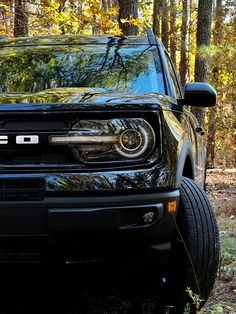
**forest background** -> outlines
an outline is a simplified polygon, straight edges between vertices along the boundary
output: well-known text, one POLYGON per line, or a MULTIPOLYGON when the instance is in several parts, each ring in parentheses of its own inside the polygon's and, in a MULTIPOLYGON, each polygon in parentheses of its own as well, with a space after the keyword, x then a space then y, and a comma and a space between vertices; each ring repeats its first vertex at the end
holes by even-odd
POLYGON ((150 27, 167 48, 179 74, 182 87, 188 81, 207 81, 214 86, 218 93, 217 107, 206 109, 192 109, 202 124, 206 126, 207 134, 208 168, 222 167, 227 168, 236 167, 236 41, 236 2, 232 0, 158 0, 75 0, 0 0, 0 35, 9 37, 32 36, 59 34, 71 34, 100 35, 104 34, 127 35, 145 35, 145 28, 150 27))
MULTIPOLYGON (((211 297, 201 313, 235 313, 236 279, 236 231, 235 227, 236 209, 236 182, 235 177, 236 169, 236 0, 96 0, 0 0, 0 36, 16 37, 69 34, 88 35, 146 35, 146 27, 152 28, 156 36, 158 36, 166 47, 178 71, 182 87, 188 82, 199 81, 207 81, 214 86, 218 94, 217 107, 205 109, 193 109, 201 124, 206 127, 206 135, 208 158, 208 168, 215 168, 208 171, 207 182, 207 189, 209 197, 215 208, 221 237, 221 262, 217 281, 211 297)), ((85 301, 79 301, 80 307, 76 304, 76 310, 92 304, 97 310, 102 303, 105 307, 111 307, 110 299, 101 300, 92 298, 88 295, 85 301)), ((16 302, 15 307, 19 313, 19 307, 26 309, 31 306, 29 300, 22 298, 20 293, 19 299, 20 305, 16 302)), ((126 303, 112 299, 112 306, 126 310, 126 303)), ((71 308, 71 299, 64 305, 71 308)), ((48 309, 48 304, 41 303, 41 307, 48 309)), ((57 306, 57 299, 52 306, 57 306)), ((144 313, 153 313, 151 310, 144 313)))

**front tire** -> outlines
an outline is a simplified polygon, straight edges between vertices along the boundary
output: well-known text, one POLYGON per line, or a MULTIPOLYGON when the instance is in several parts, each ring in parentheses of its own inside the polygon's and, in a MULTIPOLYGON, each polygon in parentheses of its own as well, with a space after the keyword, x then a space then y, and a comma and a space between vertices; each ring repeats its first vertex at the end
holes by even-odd
POLYGON ((167 294, 172 296, 172 300, 170 301, 175 308, 175 313, 183 313, 185 307, 188 303, 191 309, 191 313, 195 313, 203 304, 207 299, 213 287, 217 272, 219 261, 219 254, 220 250, 219 241, 219 234, 214 212, 206 194, 203 189, 198 186, 195 182, 187 178, 183 178, 180 193, 180 202, 176 222, 176 235, 173 241, 173 254, 171 264, 171 272, 169 276, 169 281, 170 289, 167 294), (186 290, 188 288, 202 300, 204 300, 200 305, 196 305, 189 296, 186 290))

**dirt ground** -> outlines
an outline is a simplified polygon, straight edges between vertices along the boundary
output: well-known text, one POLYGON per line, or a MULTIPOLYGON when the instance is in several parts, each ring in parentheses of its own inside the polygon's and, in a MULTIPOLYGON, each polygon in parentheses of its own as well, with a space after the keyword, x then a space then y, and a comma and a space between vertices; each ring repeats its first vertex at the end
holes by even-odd
POLYGON ((225 313, 236 314, 236 169, 229 169, 221 170, 215 169, 213 170, 208 170, 207 177, 207 191, 216 213, 221 239, 221 265, 215 287, 207 303, 201 313, 209 313, 216 314, 225 313))

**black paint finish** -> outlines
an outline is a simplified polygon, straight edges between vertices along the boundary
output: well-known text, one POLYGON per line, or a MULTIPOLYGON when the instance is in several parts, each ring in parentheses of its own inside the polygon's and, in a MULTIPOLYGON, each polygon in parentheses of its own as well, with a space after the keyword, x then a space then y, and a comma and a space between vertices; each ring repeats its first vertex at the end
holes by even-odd
MULTIPOLYGON (((170 78, 164 58, 164 49, 158 40, 156 44, 151 47, 162 60, 157 71, 163 70, 163 91, 153 92, 150 86, 150 91, 143 93, 125 93, 94 87, 64 87, 47 89, 39 92, 13 91, 0 92, 0 136, 7 136, 9 143, 0 145, 0 182, 8 182, 13 187, 11 192, 17 197, 16 181, 25 182, 25 189, 29 189, 32 178, 44 183, 43 195, 40 189, 40 199, 27 200, 27 193, 23 194, 23 199, 14 202, 8 199, 0 200, 0 249, 8 246, 10 235, 14 235, 11 245, 16 240, 22 243, 36 239, 30 244, 53 242, 65 242, 68 234, 70 241, 80 242, 82 238, 88 240, 93 234, 82 235, 80 231, 76 232, 78 226, 85 232, 82 221, 87 220, 90 214, 93 220, 89 225, 94 227, 98 222, 99 233, 109 230, 109 221, 113 221, 110 225, 122 224, 121 220, 134 222, 137 228, 116 231, 119 237, 126 239, 133 235, 134 242, 137 236, 148 243, 150 234, 152 235, 152 244, 163 244, 163 251, 170 251, 170 242, 174 228, 172 216, 167 212, 167 200, 179 200, 179 188, 183 173, 189 173, 192 179, 203 185, 204 179, 205 153, 203 140, 195 130, 198 125, 196 118, 174 98, 168 88, 170 78), (145 161, 136 160, 118 163, 86 164, 75 158, 69 146, 53 146, 48 142, 49 135, 65 135, 79 119, 114 119, 116 118, 141 118, 146 120, 154 130, 156 138, 156 145, 145 161), (139 204, 146 207, 154 206, 158 218, 154 224, 149 226, 143 231, 139 213, 139 204), (38 145, 16 145, 15 141, 16 135, 39 135, 38 145), (69 223, 60 230, 59 226, 63 224, 63 212, 66 221, 81 219, 73 222, 73 227, 70 233, 69 223), (117 207, 125 208, 125 218, 119 218, 117 207), (191 171, 186 172, 186 166, 191 165, 191 171), (111 217, 114 210, 116 222, 111 217), (102 216, 95 211, 101 209, 102 216), (84 205, 87 209, 81 215, 84 205), (129 214, 133 207, 135 214, 129 214), (102 203, 96 204, 102 198, 102 203), (56 231, 57 235, 52 234, 56 231)), ((34 47, 33 52, 50 46, 52 50, 59 46, 68 51, 72 50, 74 46, 92 45, 94 50, 97 45, 105 45, 107 50, 113 45, 117 53, 124 45, 145 51, 150 48, 147 38, 139 37, 84 37, 67 36, 61 37, 32 38, 9 40, 0 40, 0 63, 2 53, 15 52, 34 47)), ((106 242, 110 235, 104 235, 106 242)))

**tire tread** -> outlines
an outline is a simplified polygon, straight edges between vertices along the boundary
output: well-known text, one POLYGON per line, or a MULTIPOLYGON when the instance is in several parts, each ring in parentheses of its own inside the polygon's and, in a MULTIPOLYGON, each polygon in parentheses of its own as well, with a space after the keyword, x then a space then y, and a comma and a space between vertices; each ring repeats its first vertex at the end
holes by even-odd
MULTIPOLYGON (((194 269, 198 279, 200 290, 200 298, 205 300, 207 299, 212 288, 216 277, 219 260, 219 238, 218 229, 213 209, 206 194, 195 182, 188 178, 183 178, 180 193, 180 212, 178 216, 181 217, 177 221, 180 230, 183 230, 186 245, 193 263, 194 269)), ((198 287, 190 261, 187 261, 186 271, 186 275, 182 283, 182 289, 189 287, 196 293, 199 294, 198 287)))

